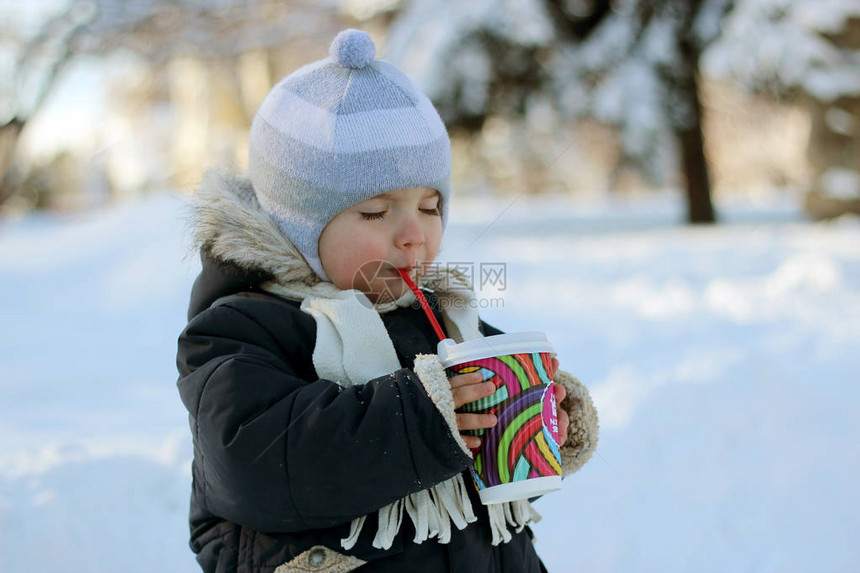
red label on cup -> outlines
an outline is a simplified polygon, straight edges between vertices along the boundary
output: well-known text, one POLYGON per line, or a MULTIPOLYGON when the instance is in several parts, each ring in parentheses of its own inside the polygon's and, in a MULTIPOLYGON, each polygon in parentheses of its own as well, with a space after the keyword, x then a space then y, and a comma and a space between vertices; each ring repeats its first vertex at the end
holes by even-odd
POLYGON ((544 427, 548 430, 555 442, 559 443, 559 430, 557 416, 557 404, 554 389, 554 384, 549 384, 545 389, 542 401, 543 405, 542 412, 542 418, 544 427))

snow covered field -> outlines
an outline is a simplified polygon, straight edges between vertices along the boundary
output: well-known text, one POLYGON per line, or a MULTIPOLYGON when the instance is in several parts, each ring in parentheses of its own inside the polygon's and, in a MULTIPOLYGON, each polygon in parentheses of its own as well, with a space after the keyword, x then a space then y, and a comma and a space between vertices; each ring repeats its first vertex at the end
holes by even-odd
MULTIPOLYGON (((599 454, 559 492, 539 500, 538 549, 552 572, 855 572, 860 570, 860 385, 860 221, 808 224, 788 205, 725 208, 726 224, 713 228, 689 228, 675 224, 681 213, 671 202, 656 200, 643 206, 551 205, 539 200, 497 200, 456 204, 441 261, 505 264, 506 289, 484 285, 478 292, 489 301, 483 317, 504 330, 545 329, 555 343, 562 365, 589 386, 601 415, 599 454)), ((0 573, 55 571, 96 573, 198 570, 186 542, 190 447, 184 412, 175 389, 174 346, 198 263, 187 252, 181 200, 165 195, 73 218, 40 215, 0 225, 0 573)))

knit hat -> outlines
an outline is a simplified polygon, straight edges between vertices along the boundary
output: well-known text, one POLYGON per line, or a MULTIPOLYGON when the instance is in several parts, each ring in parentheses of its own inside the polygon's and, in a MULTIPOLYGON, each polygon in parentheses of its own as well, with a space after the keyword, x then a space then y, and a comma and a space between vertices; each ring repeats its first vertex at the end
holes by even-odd
POLYGON ((427 187, 440 191, 443 226, 447 219, 447 205, 450 192, 451 151, 447 132, 435 108, 406 75, 389 62, 375 59, 376 47, 368 33, 351 29, 340 32, 331 44, 329 57, 302 67, 278 83, 265 98, 252 123, 249 144, 249 174, 258 202, 321 278, 328 280, 319 258, 318 240, 325 226, 342 210, 380 194, 402 188, 427 187))

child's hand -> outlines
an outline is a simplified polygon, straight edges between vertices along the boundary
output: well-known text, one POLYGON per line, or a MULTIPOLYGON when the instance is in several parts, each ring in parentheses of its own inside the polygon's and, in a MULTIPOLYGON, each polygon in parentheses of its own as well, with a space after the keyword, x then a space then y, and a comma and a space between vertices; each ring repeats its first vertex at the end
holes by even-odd
MULTIPOLYGON (((570 422, 568 413, 561 407, 561 403, 566 396, 566 389, 561 384, 555 383, 553 385, 557 407, 557 413, 559 436, 559 445, 563 445, 567 441, 570 422)), ((559 368, 559 363, 557 359, 553 357, 553 371, 557 372, 559 368)))
MULTIPOLYGON (((491 382, 484 382, 480 372, 471 373, 453 376, 449 379, 456 409, 465 404, 492 395, 495 391, 495 385, 491 382)), ((459 431, 483 429, 493 427, 497 422, 496 416, 491 414, 456 413, 456 418, 459 431)), ((469 449, 474 449, 480 446, 482 440, 478 437, 460 434, 469 449)))

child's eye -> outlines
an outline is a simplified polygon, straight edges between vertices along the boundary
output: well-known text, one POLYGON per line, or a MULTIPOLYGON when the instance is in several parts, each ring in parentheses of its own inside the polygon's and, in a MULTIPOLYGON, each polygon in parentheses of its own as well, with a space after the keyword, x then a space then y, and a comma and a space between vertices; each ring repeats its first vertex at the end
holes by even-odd
POLYGON ((438 206, 431 208, 420 208, 419 210, 424 214, 437 216, 441 215, 441 213, 438 206))
POLYGON ((378 212, 360 212, 361 215, 364 220, 375 220, 382 219, 387 212, 388 211, 382 211, 378 212))

